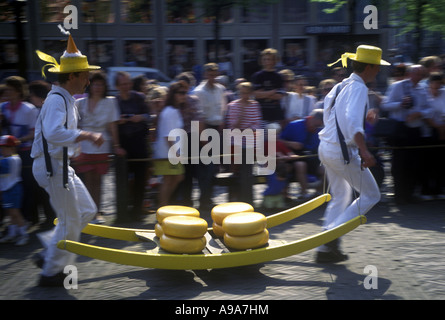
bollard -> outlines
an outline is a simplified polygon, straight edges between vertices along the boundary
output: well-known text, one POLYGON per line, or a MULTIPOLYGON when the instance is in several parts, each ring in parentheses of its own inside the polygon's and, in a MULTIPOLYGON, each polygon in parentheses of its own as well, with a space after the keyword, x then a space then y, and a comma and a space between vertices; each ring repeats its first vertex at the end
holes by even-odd
POLYGON ((114 156, 115 174, 115 178, 116 184, 115 188, 116 196, 117 221, 121 221, 125 220, 127 215, 128 197, 128 187, 127 164, 127 160, 126 156, 114 156))

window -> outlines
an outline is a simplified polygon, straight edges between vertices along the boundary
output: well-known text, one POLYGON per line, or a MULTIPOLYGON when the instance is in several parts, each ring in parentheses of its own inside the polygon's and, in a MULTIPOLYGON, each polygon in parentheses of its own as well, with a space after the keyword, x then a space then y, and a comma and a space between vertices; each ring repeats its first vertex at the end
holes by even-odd
POLYGON ((113 4, 111 0, 96 0, 92 1, 82 0, 82 10, 78 13, 83 15, 84 22, 89 23, 115 23, 115 15, 113 11, 113 4))
POLYGON ((153 17, 152 0, 143 0, 131 1, 127 0, 122 2, 121 7, 121 18, 123 22, 130 23, 153 23, 153 17))
POLYGON ((242 48, 243 70, 243 77, 250 80, 252 75, 257 71, 261 70, 261 66, 259 64, 259 58, 262 50, 268 48, 268 40, 264 39, 247 39, 242 41, 242 48))
POLYGON ((86 41, 87 47, 87 52, 88 60, 89 64, 94 65, 98 65, 102 67, 102 68, 106 68, 114 65, 114 55, 113 57, 114 48, 113 41, 108 41, 98 40, 94 41, 90 40, 86 41))
MULTIPOLYGON (((232 8, 228 7, 224 8, 223 8, 220 13, 220 18, 219 22, 222 23, 233 23, 234 19, 232 11, 232 8)), ((205 16, 207 17, 203 17, 203 22, 206 23, 212 23, 215 19, 216 18, 214 16, 210 17, 205 16)))
POLYGON ((169 40, 168 43, 168 76, 172 78, 181 73, 186 71, 190 71, 193 69, 195 61, 194 62, 195 54, 195 44, 194 40, 169 40))
POLYGON ((232 40, 220 40, 217 47, 214 40, 206 40, 206 63, 213 62, 218 62, 220 74, 222 75, 226 75, 231 78, 232 78, 234 74, 233 70, 232 59, 232 40), (218 59, 215 58, 218 56, 218 59))
POLYGON ((271 6, 267 5, 256 5, 258 6, 250 7, 242 7, 241 10, 241 18, 243 23, 259 23, 270 22, 271 20, 272 13, 271 6))
POLYGON ((281 5, 282 10, 282 21, 286 23, 300 23, 307 22, 309 14, 308 5, 308 1, 306 0, 297 1, 293 0, 281 0, 282 6, 281 5))
POLYGON ((61 23, 65 19, 66 15, 63 11, 66 6, 72 4, 72 1, 68 0, 58 0, 56 1, 46 0, 39 1, 40 7, 41 22, 52 23, 61 23))
POLYGON ((60 58, 66 49, 67 47, 67 40, 66 38, 62 40, 42 40, 43 48, 41 51, 53 57, 58 61, 60 61, 60 58))
POLYGON ((196 19, 195 10, 193 6, 193 0, 167 0, 167 23, 197 23, 196 19))
POLYGON ((149 40, 125 40, 125 54, 124 63, 126 66, 147 67, 153 67, 153 41, 149 40))
MULTIPOLYGON (((14 8, 10 0, 0 0, 0 23, 3 22, 15 22, 16 17, 15 16, 14 8)), ((24 10, 27 6, 23 6, 21 10, 20 17, 21 22, 26 22, 26 10, 24 10)))
POLYGON ((296 73, 301 73, 301 71, 307 67, 306 44, 306 40, 300 39, 285 39, 283 45, 282 61, 285 67, 292 70, 296 73))
POLYGON ((16 40, 6 40, 2 39, 1 41, 0 39, 0 69, 14 69, 18 68, 19 57, 18 56, 17 45, 15 41, 16 40))

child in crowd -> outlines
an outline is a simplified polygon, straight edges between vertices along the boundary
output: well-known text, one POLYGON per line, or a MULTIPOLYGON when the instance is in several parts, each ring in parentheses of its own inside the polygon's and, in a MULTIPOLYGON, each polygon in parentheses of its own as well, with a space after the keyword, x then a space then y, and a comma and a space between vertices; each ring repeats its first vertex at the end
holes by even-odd
POLYGON ((23 194, 23 190, 21 180, 21 173, 22 163, 21 159, 16 153, 16 147, 21 143, 16 137, 8 135, 0 136, 0 148, 2 157, 0 161, 0 190, 2 194, 2 205, 6 213, 10 218, 10 224, 7 235, 0 239, 0 243, 8 243, 15 242, 15 245, 21 246, 27 244, 29 239, 26 229, 27 228, 25 220, 21 214, 21 210, 23 194))
POLYGON ((285 194, 287 186, 288 165, 284 162, 280 161, 277 164, 276 171, 272 174, 267 176, 267 187, 263 194, 263 202, 262 207, 265 209, 285 209, 285 194))
MULTIPOLYGON (((277 161, 275 173, 267 176, 267 187, 263 194, 263 202, 262 207, 266 209, 285 209, 285 200, 287 196, 288 174, 289 176, 290 168, 288 161, 292 159, 292 153, 281 141, 277 140, 276 143, 276 157, 277 161)), ((279 136, 282 127, 277 123, 271 123, 265 128, 276 130, 276 135, 279 136)), ((268 154, 267 142, 264 149, 268 154)))

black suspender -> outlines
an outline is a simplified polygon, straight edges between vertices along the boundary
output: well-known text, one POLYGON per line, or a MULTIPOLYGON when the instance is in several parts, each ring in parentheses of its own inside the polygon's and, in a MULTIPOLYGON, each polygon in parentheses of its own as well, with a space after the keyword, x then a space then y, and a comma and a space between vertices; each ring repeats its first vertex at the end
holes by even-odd
MULTIPOLYGON (((338 134, 340 144, 345 164, 349 164, 350 163, 350 159, 346 143, 345 144, 345 139, 343 134, 338 123, 336 114, 336 110, 334 108, 336 126, 338 134)), ((338 85, 336 91, 335 98, 332 100, 330 108, 332 109, 335 103, 337 97, 343 88, 341 88, 341 85, 338 85)), ((366 107, 368 106, 365 106, 363 123, 363 127, 365 128, 366 116, 366 107)))
MULTIPOLYGON (((44 154, 46 167, 48 176, 52 177, 54 172, 53 171, 51 160, 48 149, 48 144, 46 139, 43 134, 43 127, 42 129, 42 137, 44 154)), ((68 149, 67 147, 63 147, 63 185, 66 190, 68 187, 68 149)), ((66 113, 66 120, 64 125, 66 129, 67 127, 68 129, 68 112, 67 103, 65 98, 62 94, 55 92, 52 94, 56 94, 62 97, 65 103, 66 113)))

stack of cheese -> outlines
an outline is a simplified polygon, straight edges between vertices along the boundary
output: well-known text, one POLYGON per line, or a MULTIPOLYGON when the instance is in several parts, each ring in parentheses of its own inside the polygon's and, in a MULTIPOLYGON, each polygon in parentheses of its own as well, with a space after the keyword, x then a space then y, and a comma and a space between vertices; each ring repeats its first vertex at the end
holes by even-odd
POLYGON ((212 226, 214 234, 218 237, 222 238, 224 235, 224 231, 222 228, 223 220, 228 216, 236 213, 245 212, 253 212, 254 208, 250 204, 242 202, 230 202, 226 203, 217 205, 213 208, 211 212, 211 216, 213 221, 212 226))
POLYGON ((224 242, 226 246, 233 249, 242 250, 252 249, 260 247, 268 243, 269 239, 269 233, 266 228, 267 224, 267 219, 263 214, 255 212, 241 212, 226 217, 223 221, 222 229, 224 230, 224 242))
POLYGON ((240 202, 233 202, 229 203, 223 204, 214 207, 211 213, 213 221, 213 230, 216 235, 224 238, 224 242, 227 247, 238 250, 244 250, 258 248, 268 243, 269 239, 269 233, 266 228, 267 224, 267 218, 262 214, 255 212, 253 207, 249 204, 240 202))
POLYGON ((204 235, 206 234, 208 225, 206 221, 200 217, 199 211, 193 208, 184 206, 164 206, 159 208, 156 214, 158 222, 155 227, 156 236, 160 239, 160 247, 165 250, 174 253, 190 254, 202 252, 206 245, 206 239, 204 235))

